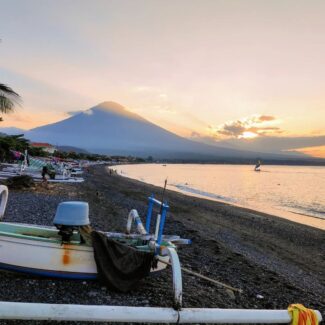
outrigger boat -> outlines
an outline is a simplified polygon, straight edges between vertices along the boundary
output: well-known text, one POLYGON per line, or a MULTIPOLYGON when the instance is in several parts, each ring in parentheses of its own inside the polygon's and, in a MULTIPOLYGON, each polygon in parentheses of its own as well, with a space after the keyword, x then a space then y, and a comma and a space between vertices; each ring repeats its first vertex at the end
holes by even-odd
MULTIPOLYGON (((81 321, 150 323, 232 323, 289 323, 296 324, 294 318, 300 325, 315 324, 322 321, 321 313, 306 308, 301 305, 292 305, 286 310, 266 310, 199 308, 182 308, 182 279, 180 263, 175 249, 177 244, 189 244, 188 240, 175 236, 164 236, 163 231, 168 205, 157 200, 150 196, 145 228, 136 210, 131 210, 128 219, 125 233, 104 233, 108 237, 128 245, 140 251, 154 251, 159 267, 155 270, 163 270, 168 263, 172 266, 173 278, 174 299, 173 308, 116 306, 109 306, 33 303, 0 301, 0 319, 31 320, 81 321), (156 223, 156 230, 154 235, 149 234, 152 213, 154 205, 158 205, 160 209, 156 223), (132 223, 135 223, 138 234, 130 234, 132 223)), ((88 214, 88 204, 84 202, 64 202, 59 205, 55 215, 54 222, 59 230, 52 227, 0 222, 0 268, 8 270, 46 276, 75 279, 92 279, 97 277, 96 267, 93 248, 83 240, 78 227, 89 223, 88 214)), ((0 219, 3 217, 8 199, 8 188, 0 184, 0 219)))
MULTIPOLYGON (((98 274, 92 244, 84 240, 80 231, 81 227, 89 225, 88 210, 88 203, 75 201, 59 203, 54 220, 56 227, 4 222, 0 222, 0 269, 42 276, 72 279, 96 279, 98 274)), ((172 254, 177 260, 176 244, 187 244, 191 241, 182 239, 178 236, 163 236, 163 230, 168 208, 167 203, 162 203, 151 196, 149 200, 149 205, 145 229, 136 210, 131 210, 128 217, 126 232, 122 233, 104 232, 107 237, 134 248, 140 251, 155 252, 157 260, 156 267, 151 269, 152 273, 166 268, 172 254), (157 218, 156 231, 154 235, 149 234, 152 213, 154 204, 161 207, 161 213, 157 218), (138 233, 130 234, 133 221, 136 225, 138 233)), ((6 186, 0 185, 1 204, 0 209, 0 219, 4 214, 8 197, 8 190, 6 186)))
POLYGON ((42 168, 46 166, 49 171, 48 176, 50 176, 49 182, 79 183, 85 180, 81 177, 77 177, 83 174, 82 168, 73 168, 73 167, 63 163, 55 163, 48 161, 46 161, 29 156, 27 150, 23 153, 12 151, 16 154, 24 158, 20 163, 16 164, 7 164, 0 172, 0 179, 6 179, 12 177, 23 175, 27 175, 32 177, 36 181, 42 181, 43 178, 41 174, 42 172, 42 168))

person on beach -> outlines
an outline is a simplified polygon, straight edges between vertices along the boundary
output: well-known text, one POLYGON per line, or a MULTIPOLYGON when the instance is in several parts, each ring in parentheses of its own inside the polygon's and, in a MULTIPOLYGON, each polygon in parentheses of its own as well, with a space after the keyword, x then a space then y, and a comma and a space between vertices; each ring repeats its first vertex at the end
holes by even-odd
POLYGON ((44 187, 48 188, 48 183, 46 175, 49 175, 47 166, 43 166, 42 171, 42 183, 44 187))
POLYGON ((46 175, 48 175, 48 170, 47 166, 43 166, 42 171, 42 178, 44 182, 46 180, 47 181, 46 175))

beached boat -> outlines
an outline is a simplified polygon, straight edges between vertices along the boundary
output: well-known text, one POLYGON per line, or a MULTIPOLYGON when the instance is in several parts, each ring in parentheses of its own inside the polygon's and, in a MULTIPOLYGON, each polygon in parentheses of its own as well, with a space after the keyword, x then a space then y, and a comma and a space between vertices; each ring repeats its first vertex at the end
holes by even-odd
MULTIPOLYGON (((315 324, 323 318, 318 311, 308 310, 300 305, 291 305, 288 310, 257 310, 205 308, 182 308, 182 279, 180 263, 175 248, 175 243, 189 243, 177 236, 166 236, 162 234, 168 206, 150 196, 145 229, 135 209, 130 212, 127 223, 126 233, 105 233, 105 235, 139 250, 155 251, 159 270, 165 268, 167 262, 172 266, 174 299, 172 308, 148 307, 109 306, 67 305, 0 301, 0 319, 77 321, 119 322, 164 323, 287 323, 292 321, 294 308, 296 317, 306 320, 298 324, 311 324, 311 318, 315 324), (161 206, 160 213, 157 217, 156 230, 154 235, 149 235, 147 231, 150 227, 152 211, 155 204, 161 206), (134 221, 138 234, 130 234, 131 226, 134 221)), ((13 223, 0 222, 0 268, 7 270, 46 276, 76 279, 90 279, 98 277, 92 246, 82 241, 82 234, 75 229, 76 223, 84 224, 88 222, 88 206, 83 202, 65 202, 59 205, 54 221, 61 223, 59 227, 60 233, 57 228, 13 223), (80 218, 75 219, 75 213, 79 208, 80 218), (67 221, 68 225, 62 225, 62 221, 67 221), (70 243, 67 243, 67 235, 70 243)), ((8 195, 8 188, 0 185, 0 219, 5 211, 8 195)))
MULTIPOLYGON (((88 202, 62 202, 58 207, 54 221, 57 227, 50 227, 26 224, 0 222, 0 269, 42 276, 73 279, 97 279, 97 269, 94 257, 94 250, 90 242, 85 241, 79 227, 89 225, 88 212, 88 202)), ((185 243, 177 236, 164 236, 162 233, 168 205, 163 204, 161 218, 158 218, 157 230, 155 235, 149 235, 142 225, 136 210, 132 210, 128 217, 127 233, 105 233, 106 236, 134 248, 139 251, 156 251, 160 260, 151 272, 159 271, 165 268, 169 259, 168 248, 175 249, 174 242, 185 243), (136 234, 130 234, 131 225, 134 220, 140 233, 136 234)), ((8 190, 6 186, 0 185, 1 204, 0 209, 0 218, 4 216, 8 195, 8 190)), ((147 217, 147 224, 149 230, 152 207, 147 217)), ((151 204, 160 204, 162 203, 150 197, 151 204)))
POLYGON ((56 158, 35 158, 29 155, 27 150, 23 153, 16 151, 11 151, 16 159, 19 158, 19 164, 8 164, 1 170, 0 175, 3 178, 7 176, 10 177, 20 175, 28 175, 36 179, 42 179, 42 173, 45 167, 47 172, 47 174, 53 182, 59 181, 60 182, 67 181, 73 178, 76 182, 82 182, 84 179, 80 177, 76 177, 83 174, 82 170, 79 166, 74 163, 62 162, 64 161, 59 162, 56 158))
POLYGON ((24 154, 17 152, 16 153, 21 155, 25 159, 19 164, 8 164, 4 165, 4 167, 0 172, 0 179, 4 180, 16 176, 27 175, 31 177, 36 181, 43 181, 42 171, 45 166, 48 171, 46 176, 54 175, 48 178, 48 182, 59 183, 80 183, 84 181, 83 177, 77 177, 83 174, 82 168, 73 169, 69 165, 61 163, 59 164, 52 161, 47 161, 34 158, 28 155, 26 150, 24 154))
MULTIPOLYGON (((8 223, 2 222, 0 225, 0 269, 42 276, 51 277, 73 279, 97 279, 97 270, 92 246, 81 241, 80 234, 74 233, 69 243, 62 243, 62 239, 56 228, 50 228, 21 224, 8 223)), ((148 246, 142 244, 143 240, 139 238, 117 238, 117 239, 140 250, 148 250, 148 246)), ((159 262, 158 267, 151 270, 154 272, 164 269, 166 265, 159 262)), ((168 257, 164 257, 168 262, 168 257)), ((163 245, 167 244, 164 241, 163 245)))
POLYGON ((84 173, 82 169, 80 168, 71 168, 70 170, 70 174, 72 177, 77 176, 79 176, 83 174, 84 173))
MULTIPOLYGON (((0 171, 0 179, 7 179, 13 177, 25 175, 32 177, 34 181, 38 182, 43 180, 42 176, 40 172, 32 172, 26 171, 20 172, 0 171)), ((63 183, 79 183, 84 182, 84 178, 71 175, 71 176, 60 175, 56 175, 54 179, 50 178, 46 180, 49 182, 58 183, 62 182, 63 183)))

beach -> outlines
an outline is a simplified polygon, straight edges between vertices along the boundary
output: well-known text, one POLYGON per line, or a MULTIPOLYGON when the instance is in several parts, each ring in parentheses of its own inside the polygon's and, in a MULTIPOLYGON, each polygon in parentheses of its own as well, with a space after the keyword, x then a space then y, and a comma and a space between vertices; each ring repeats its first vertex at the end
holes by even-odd
MULTIPOLYGON (((176 234, 192 240, 192 244, 178 248, 182 266, 237 288, 242 289, 243 293, 231 292, 193 276, 183 273, 183 307, 286 309, 290 303, 301 303, 310 308, 318 309, 324 316, 325 311, 324 284, 325 278, 324 271, 325 231, 262 213, 228 204, 192 197, 176 192, 168 190, 165 195, 170 207, 165 227, 165 234, 176 234)), ((79 184, 50 184, 49 190, 38 186, 35 190, 11 191, 4 221, 51 225, 58 202, 69 200, 81 200, 89 202, 91 224, 96 229, 106 231, 124 231, 128 212, 133 208, 137 209, 144 222, 148 196, 154 193, 159 200, 161 198, 162 188, 117 175, 110 175, 104 165, 91 168, 85 176, 86 182, 79 184)), ((143 306, 159 306, 170 307, 172 303, 172 283, 171 270, 167 269, 158 275, 147 277, 131 293, 125 294, 109 291, 97 281, 76 281, 45 279, 1 272, 0 280, 0 300, 49 303, 92 304, 143 306)), ((25 322, 5 322, 0 323, 27 323, 25 322)))

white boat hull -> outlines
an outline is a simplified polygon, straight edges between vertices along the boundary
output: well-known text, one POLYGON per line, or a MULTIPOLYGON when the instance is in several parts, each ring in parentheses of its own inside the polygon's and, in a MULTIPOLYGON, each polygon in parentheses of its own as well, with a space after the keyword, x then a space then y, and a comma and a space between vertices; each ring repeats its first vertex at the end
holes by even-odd
POLYGON ((0 235, 0 268, 8 270, 45 276, 82 279, 93 279, 97 277, 97 269, 92 248, 66 244, 61 245, 56 243, 51 243, 4 236, 0 235))
MULTIPOLYGON (((48 182, 59 183, 79 183, 84 182, 84 178, 80 177, 58 175, 57 175, 56 175, 55 179, 48 179, 48 182)), ((6 179, 10 177, 20 176, 23 175, 27 175, 33 177, 35 181, 42 181, 42 177, 41 174, 33 173, 28 173, 24 172, 20 173, 10 172, 6 172, 0 171, 0 179, 6 179)))
MULTIPOLYGON (((36 240, 32 235, 30 239, 23 238, 19 238, 15 235, 7 235, 0 231, 0 269, 17 272, 49 277, 76 279, 93 279, 97 278, 97 269, 94 257, 94 252, 92 247, 84 245, 68 244, 63 244, 57 243, 55 237, 52 243, 47 240, 42 241, 42 238, 36 240)), ((159 271, 167 267, 165 264, 158 262, 158 268, 152 269, 152 272, 159 271)), ((42 229, 39 226, 34 228, 42 229)), ((169 261, 168 256, 165 261, 169 261)), ((28 232, 24 236, 28 236, 28 232)))

